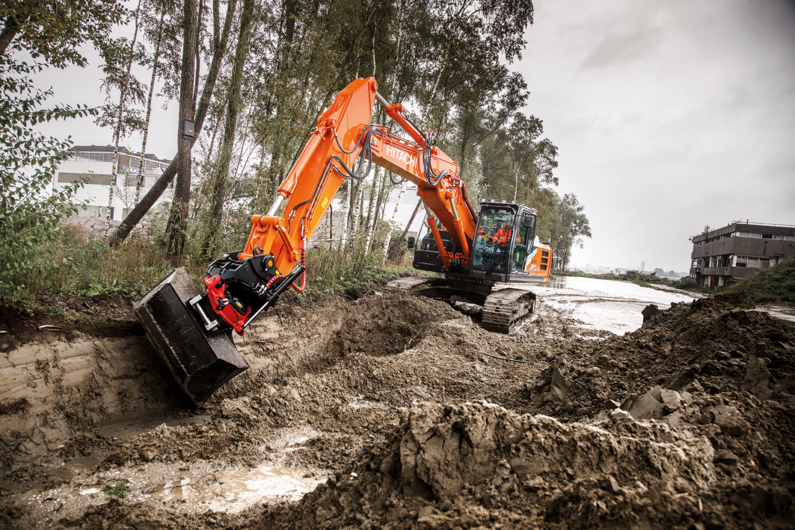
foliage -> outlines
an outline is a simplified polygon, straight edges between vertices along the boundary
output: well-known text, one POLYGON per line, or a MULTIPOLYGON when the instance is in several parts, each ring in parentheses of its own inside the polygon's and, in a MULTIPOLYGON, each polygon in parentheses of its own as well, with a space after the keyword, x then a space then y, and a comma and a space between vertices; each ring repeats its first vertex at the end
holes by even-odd
MULTIPOLYGON (((24 294, 31 295, 50 293, 59 293, 86 296, 94 296, 119 291, 131 298, 139 298, 173 269, 164 261, 162 249, 154 240, 147 241, 140 238, 132 238, 117 249, 109 249, 106 243, 80 228, 64 225, 55 233, 56 237, 48 244, 46 253, 34 253, 29 260, 31 267, 26 270, 16 270, 11 274, 15 284, 25 284, 24 294), (47 274, 39 273, 46 268, 47 274)), ((197 274, 204 271, 196 270, 197 274)))
POLYGON ((337 290, 341 290, 354 299, 361 296, 361 285, 380 278, 393 277, 397 275, 393 266, 381 267, 382 257, 377 251, 365 255, 364 246, 361 241, 352 251, 348 252, 335 249, 330 250, 326 247, 316 247, 309 250, 306 255, 307 277, 307 283, 313 289, 331 292, 337 290))
POLYGON ((591 237, 589 222, 584 213, 584 206, 579 203, 575 194, 571 193, 556 199, 555 210, 551 217, 552 223, 550 233, 550 240, 553 250, 553 268, 560 269, 565 269, 569 263, 571 247, 576 246, 582 248, 583 244, 582 237, 591 237))
POLYGON ((352 284, 347 286, 344 290, 345 294, 354 300, 360 298, 362 294, 362 290, 360 285, 356 284, 352 284))
POLYGON ((75 107, 60 105, 50 108, 41 108, 53 91, 35 88, 30 76, 49 67, 64 68, 70 65, 84 66, 87 62, 79 48, 88 42, 97 47, 109 37, 112 26, 122 20, 123 8, 118 0, 54 0, 47 2, 32 0, 12 0, 0 4, 0 18, 4 23, 0 38, 0 168, 0 182, 3 192, 0 202, 0 294, 15 299, 26 293, 26 284, 19 279, 44 277, 62 264, 52 259, 60 221, 75 212, 79 205, 72 204, 72 199, 83 182, 78 182, 50 191, 59 163, 66 157, 72 141, 45 137, 32 129, 35 125, 48 121, 95 115, 95 110, 79 105, 75 107), (13 58, 16 53, 26 53, 36 62, 30 63, 13 58))
POLYGON ((70 64, 85 66, 88 60, 80 53, 80 48, 86 41, 98 46, 107 39, 113 26, 121 21, 124 11, 122 3, 118 0, 50 0, 46 2, 39 0, 4 0, 0 5, 0 18, 5 23, 0 40, 0 57, 8 51, 27 52, 35 61, 43 58, 45 63, 57 68, 63 68, 70 64))
POLYGON ((689 276, 687 276, 680 279, 673 283, 673 286, 677 288, 686 290, 694 288, 698 285, 695 279, 689 276))
MULTIPOLYGON (((24 284, 27 295, 58 293, 85 296, 94 296, 119 291, 131 299, 138 299, 151 289, 176 266, 184 266, 198 284, 204 279, 207 260, 201 257, 201 239, 198 235, 204 224, 194 219, 188 225, 190 236, 182 260, 174 265, 165 259, 165 216, 169 206, 165 205, 143 230, 114 248, 109 248, 104 240, 81 228, 66 224, 53 234, 57 236, 48 245, 48 253, 35 253, 31 259, 31 268, 26 271, 12 271, 11 276, 15 284, 24 284), (47 274, 38 273, 45 266, 49 267, 47 274)), ((366 257, 361 241, 352 252, 322 246, 311 248, 307 253, 307 288, 304 294, 296 295, 290 291, 286 298, 300 302, 310 300, 318 294, 343 293, 355 299, 370 289, 400 275, 415 272, 408 263, 381 265, 382 257, 379 252, 371 252, 366 257)), ((243 229, 247 219, 240 217, 229 222, 230 230, 221 232, 223 246, 230 250, 239 249, 247 234, 243 229)), ((373 245, 379 248, 380 242, 376 241, 373 245)))
POLYGON ((103 487, 102 492, 106 494, 109 497, 116 497, 122 499, 129 493, 131 492, 131 489, 124 483, 119 482, 113 487, 106 485, 103 487))
POLYGON ((55 237, 61 220, 77 211, 78 205, 72 204, 72 198, 84 182, 76 182, 50 192, 49 188, 55 177, 57 167, 67 154, 72 142, 45 137, 32 129, 36 124, 53 120, 70 118, 92 114, 92 110, 85 107, 58 106, 47 109, 41 107, 52 92, 35 89, 29 75, 42 70, 44 65, 37 63, 30 65, 0 57, 0 162, 0 185, 4 193, 0 197, 0 294, 14 298, 20 295, 26 285, 15 282, 14 278, 47 273, 54 265, 51 261, 34 259, 55 237))
POLYGON ((745 279, 739 283, 726 288, 722 293, 733 293, 744 292, 750 294, 757 303, 780 302, 795 302, 795 257, 791 257, 779 263, 773 267, 759 272, 745 279))
POLYGON ((131 74, 129 70, 129 65, 141 63, 146 59, 146 51, 143 45, 139 43, 133 48, 132 44, 129 39, 121 37, 114 39, 110 39, 102 44, 100 48, 104 63, 102 67, 104 78, 102 82, 102 88, 106 95, 106 100, 96 120, 97 125, 104 127, 110 127, 115 131, 118 126, 120 138, 128 137, 133 131, 141 131, 145 125, 141 110, 134 106, 145 103, 147 87, 131 74), (120 93, 120 101, 111 101, 111 94, 120 93), (119 123, 119 116, 123 117, 119 123))
POLYGON ((606 274, 588 273, 581 271, 573 271, 555 270, 554 275, 581 277, 619 281, 625 281, 633 283, 642 287, 652 287, 652 284, 670 284, 669 280, 657 277, 654 275, 643 274, 633 271, 628 271, 622 274, 606 274))
MULTIPOLYGON (((184 92, 197 115, 198 148, 193 151, 193 191, 180 196, 180 212, 187 212, 183 262, 200 272, 208 258, 202 255, 201 242, 212 239, 212 253, 240 248, 250 227, 248 216, 266 210, 323 110, 340 89, 357 77, 375 76, 382 94, 414 111, 412 118, 421 129, 434 128, 439 144, 457 163, 473 204, 485 191, 494 198, 515 199, 540 209, 538 236, 553 243, 553 254, 565 267, 570 249, 591 235, 587 220, 574 194, 561 197, 551 189, 556 185, 557 147, 543 135, 542 120, 520 112, 529 94, 525 78, 510 67, 525 47, 525 31, 533 21, 533 3, 508 0, 316 0, 262 0, 254 10, 248 50, 238 42, 246 18, 239 12, 237 0, 198 2, 198 16, 186 16, 182 3, 165 0, 141 0, 134 19, 142 25, 144 47, 124 38, 110 38, 109 27, 123 19, 131 24, 133 12, 107 0, 87 11, 83 39, 98 45, 104 59, 105 91, 120 96, 107 104, 98 123, 112 125, 122 115, 121 137, 139 126, 146 87, 128 76, 130 61, 149 66, 154 59, 152 48, 163 39, 158 65, 164 84, 162 95, 171 100, 184 92), (185 57, 197 52, 192 94, 181 88, 185 57), (189 20, 198 20, 198 43, 193 51, 183 47, 183 29, 189 20), (231 106, 224 102, 240 80, 238 120, 230 119, 231 106), (228 167, 223 186, 214 186, 213 175, 228 167), (207 82, 199 99, 200 78, 210 79, 220 71, 217 85, 207 82), (230 57, 223 48, 241 50, 245 57, 230 57)), ((372 239, 371 249, 379 249, 385 210, 371 207, 348 215, 346 230, 357 232, 349 253, 318 247, 308 254, 310 284, 322 290, 356 288, 357 283, 379 277, 385 269, 376 267, 383 256, 364 250, 365 241, 372 239)), ((380 206, 396 184, 385 175, 382 185, 363 181, 361 190, 373 190, 372 200, 380 206)), ((113 284, 80 282, 68 288, 86 293, 108 288, 113 284)), ((156 251, 161 249, 162 232, 151 233, 156 251)), ((59 0, 58 6, 81 6, 83 0, 59 0)), ((82 64, 80 58, 71 55, 60 62, 82 64)), ((377 105, 374 122, 387 119, 377 105)), ((346 182, 341 188, 352 197, 358 197, 346 182)), ((14 2, 16 6, 33 6, 31 2, 14 2)))

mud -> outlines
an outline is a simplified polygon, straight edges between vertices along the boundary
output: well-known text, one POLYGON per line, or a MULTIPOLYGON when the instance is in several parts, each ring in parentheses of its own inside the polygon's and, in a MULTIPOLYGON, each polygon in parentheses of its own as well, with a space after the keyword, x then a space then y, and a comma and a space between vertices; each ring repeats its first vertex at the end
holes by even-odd
POLYGON ((795 455, 795 338, 790 325, 756 309, 749 297, 713 298, 667 305, 656 299, 659 311, 640 312, 648 303, 632 299, 633 314, 619 326, 628 306, 605 296, 554 291, 543 300, 536 315, 510 336, 491 333, 447 304, 397 293, 373 293, 355 302, 331 296, 307 305, 280 306, 256 323, 237 344, 252 368, 198 409, 189 408, 175 391, 136 326, 120 310, 103 316, 102 325, 78 324, 67 306, 63 318, 24 315, 0 324, 0 400, 0 526, 11 528, 565 528, 574 527, 719 528, 791 528, 795 520, 793 462, 795 455), (611 314, 602 327, 571 309, 602 304, 611 314), (121 500, 103 489, 121 485, 130 491, 121 500), (506 362, 483 353, 521 362, 506 362))

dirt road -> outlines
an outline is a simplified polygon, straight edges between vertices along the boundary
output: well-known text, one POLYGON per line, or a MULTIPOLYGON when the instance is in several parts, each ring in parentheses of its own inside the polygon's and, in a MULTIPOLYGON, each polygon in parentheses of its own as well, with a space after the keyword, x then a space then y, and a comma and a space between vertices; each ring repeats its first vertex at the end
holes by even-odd
POLYGON ((0 338, 0 525, 7 528, 529 528, 608 527, 699 528, 792 527, 795 516, 793 502, 795 339, 792 328, 755 309, 748 297, 718 298, 675 304, 638 327, 643 317, 611 318, 608 332, 588 321, 588 306, 610 306, 606 298, 547 292, 536 315, 510 337, 485 331, 474 320, 443 303, 396 293, 377 293, 356 301, 333 297, 307 306, 280 306, 254 325, 237 346, 253 367, 197 410, 185 406, 120 299, 51 301, 63 306, 65 318, 19 315, 4 307, 0 338), (75 325, 76 314, 102 313, 105 325, 75 325))

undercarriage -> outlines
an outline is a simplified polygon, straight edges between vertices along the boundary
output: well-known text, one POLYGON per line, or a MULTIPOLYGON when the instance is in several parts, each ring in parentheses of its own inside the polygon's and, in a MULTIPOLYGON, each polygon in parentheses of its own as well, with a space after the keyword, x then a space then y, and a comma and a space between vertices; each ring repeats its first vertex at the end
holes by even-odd
POLYGON ((482 308, 481 326, 491 331, 508 334, 523 320, 535 311, 536 295, 528 290, 508 287, 494 290, 495 283, 475 280, 448 275, 447 277, 408 277, 388 282, 387 290, 399 289, 415 295, 446 301, 452 304, 459 302, 477 305, 482 308))

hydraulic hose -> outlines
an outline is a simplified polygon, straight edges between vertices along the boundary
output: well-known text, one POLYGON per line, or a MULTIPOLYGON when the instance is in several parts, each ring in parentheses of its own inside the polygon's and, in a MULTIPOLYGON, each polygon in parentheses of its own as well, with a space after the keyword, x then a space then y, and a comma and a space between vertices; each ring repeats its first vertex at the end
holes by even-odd
POLYGON ((396 185, 401 184, 406 181, 406 179, 401 177, 396 181, 395 181, 393 173, 390 170, 389 175, 390 179, 393 185, 396 185))
MULTIPOLYGON (((364 135, 364 139, 360 158, 360 164, 353 170, 349 169, 345 164, 343 160, 335 155, 332 155, 327 162, 313 194, 310 198, 294 206, 291 211, 289 224, 291 224, 292 219, 297 209, 302 206, 317 199, 319 192, 325 184, 330 168, 343 178, 351 178, 357 180, 363 180, 368 176, 371 169, 372 163, 371 136, 372 132, 370 128, 372 126, 367 126, 363 131, 359 141, 364 135), (363 175, 360 174, 364 165, 364 158, 366 158, 368 163, 367 168, 363 175), (338 167, 331 162, 336 161, 344 170, 343 174, 338 167)), ((340 144, 338 148, 347 153, 351 153, 356 149, 356 145, 351 151, 346 151, 340 144)), ((336 136, 335 130, 335 138, 339 145, 339 140, 336 136)))
MULTIPOLYGON (((303 292, 306 287, 306 279, 305 256, 305 251, 303 243, 301 245, 301 265, 305 268, 302 272, 302 282, 300 287, 296 286, 294 282, 290 286, 298 292, 303 292)), ((265 290, 269 289, 276 281, 286 278, 286 275, 276 275, 268 280, 268 281, 265 285, 265 290)))
POLYGON ((423 167, 426 182, 431 186, 436 187, 443 178, 448 174, 448 170, 444 170, 439 173, 435 172, 432 167, 432 153, 431 153, 433 141, 433 137, 430 136, 430 130, 429 134, 424 136, 425 142, 425 149, 423 155, 423 167))
POLYGON ((302 272, 302 282, 300 288, 295 285, 293 282, 290 286, 298 292, 303 292, 306 286, 306 278, 305 255, 305 241, 302 241, 300 249, 301 249, 301 265, 305 268, 302 272))

